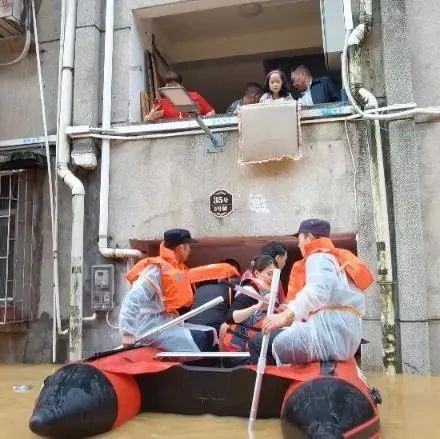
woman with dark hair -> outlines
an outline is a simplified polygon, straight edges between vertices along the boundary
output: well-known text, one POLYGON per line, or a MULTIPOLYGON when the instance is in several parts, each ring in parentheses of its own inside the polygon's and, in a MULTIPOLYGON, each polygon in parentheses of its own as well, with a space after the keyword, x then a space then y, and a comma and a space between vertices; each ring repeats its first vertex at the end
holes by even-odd
MULTIPOLYGON (((226 322, 220 334, 222 349, 226 351, 246 351, 249 338, 261 331, 261 326, 266 315, 267 303, 262 301, 257 300, 239 292, 237 292, 227 315, 226 322)), ((273 272, 276 268, 274 259, 268 255, 260 255, 253 260, 252 267, 252 277, 242 282, 243 287, 251 292, 259 294, 262 299, 269 294, 273 272)))
MULTIPOLYGON (((271 241, 262 248, 261 253, 263 255, 268 255, 272 257, 275 262, 275 266, 281 270, 285 267, 288 255, 287 251, 287 247, 281 242, 271 241)), ((280 281, 278 292, 278 301, 281 305, 285 301, 285 297, 286 297, 282 283, 280 281)), ((241 278, 242 281, 253 277, 252 272, 252 267, 244 272, 241 278)))
POLYGON ((264 88, 265 92, 260 99, 260 103, 273 102, 273 101, 282 102, 288 102, 294 100, 290 94, 286 77, 284 73, 280 70, 273 70, 267 75, 264 88))

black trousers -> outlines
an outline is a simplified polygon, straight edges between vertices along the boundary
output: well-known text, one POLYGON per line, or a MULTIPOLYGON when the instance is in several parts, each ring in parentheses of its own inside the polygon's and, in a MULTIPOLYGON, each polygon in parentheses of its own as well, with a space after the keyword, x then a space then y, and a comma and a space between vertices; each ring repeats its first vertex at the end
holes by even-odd
POLYGON ((214 336, 213 331, 209 331, 195 330, 191 329, 190 332, 194 342, 200 350, 202 352, 218 351, 218 346, 213 346, 214 340, 214 336))
MULTIPOLYGON (((263 337, 263 333, 259 333, 254 336, 248 341, 248 345, 250 354, 250 364, 257 364, 260 354, 262 345, 263 337)), ((266 357, 267 365, 276 365, 276 361, 272 354, 272 344, 274 339, 282 330, 275 330, 270 333, 269 339, 269 343, 266 357)))

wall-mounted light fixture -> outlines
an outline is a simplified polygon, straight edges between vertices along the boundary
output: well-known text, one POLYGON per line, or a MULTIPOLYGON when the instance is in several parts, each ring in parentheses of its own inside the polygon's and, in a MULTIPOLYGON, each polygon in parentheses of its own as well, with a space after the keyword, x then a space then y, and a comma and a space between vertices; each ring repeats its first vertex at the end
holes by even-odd
POLYGON ((185 88, 181 86, 171 86, 169 87, 164 87, 159 89, 160 93, 164 96, 182 113, 188 113, 198 124, 201 128, 208 136, 210 140, 206 147, 206 152, 223 152, 224 141, 222 133, 212 133, 198 114, 200 109, 198 105, 191 97, 185 88))

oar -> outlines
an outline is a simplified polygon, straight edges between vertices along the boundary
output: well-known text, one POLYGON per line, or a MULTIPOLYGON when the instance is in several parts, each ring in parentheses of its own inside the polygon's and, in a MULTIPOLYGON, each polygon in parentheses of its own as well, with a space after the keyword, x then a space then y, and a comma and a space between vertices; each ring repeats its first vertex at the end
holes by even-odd
POLYGON ((233 282, 226 280, 219 280, 218 282, 222 284, 226 285, 238 292, 245 295, 258 301, 261 301, 268 304, 269 300, 264 296, 263 296, 256 292, 243 287, 235 284, 233 282))
MULTIPOLYGON (((262 381, 266 365, 266 358, 270 334, 263 334, 262 345, 258 362, 256 379, 248 426, 248 431, 250 435, 252 435, 258 410, 262 381)), ((270 296, 267 314, 269 316, 273 314, 277 295, 281 269, 274 269, 271 287, 270 296)))
POLYGON ((223 302, 224 301, 223 297, 217 297, 195 309, 184 314, 164 324, 150 330, 143 334, 143 335, 136 339, 136 343, 137 343, 148 337, 156 335, 164 331, 165 330, 177 325, 184 321, 205 311, 223 302))
MULTIPOLYGON (((208 302, 207 302, 199 307, 180 316, 164 324, 150 330, 135 340, 135 344, 139 342, 143 339, 159 333, 176 325, 211 308, 225 300, 221 297, 218 297, 208 302)), ((116 352, 123 348, 122 344, 114 349, 116 352)))

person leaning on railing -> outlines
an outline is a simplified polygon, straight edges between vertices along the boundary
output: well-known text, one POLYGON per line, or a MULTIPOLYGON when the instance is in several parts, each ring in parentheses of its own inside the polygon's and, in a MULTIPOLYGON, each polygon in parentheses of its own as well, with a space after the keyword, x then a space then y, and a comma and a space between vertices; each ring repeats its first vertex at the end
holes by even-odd
POLYGON ((247 84, 242 98, 236 100, 230 104, 226 111, 226 114, 233 115, 238 115, 240 108, 244 105, 254 104, 258 103, 263 93, 263 88, 257 83, 252 82, 247 84))
MULTIPOLYGON (((189 117, 188 113, 182 113, 166 98, 155 99, 153 107, 147 116, 144 118, 144 122, 165 119, 180 119, 189 117)), ((212 106, 198 93, 190 90, 188 93, 193 100, 200 107, 199 115, 208 117, 216 114, 212 106)), ((182 87, 182 76, 178 73, 170 70, 165 76, 165 87, 182 87)))

